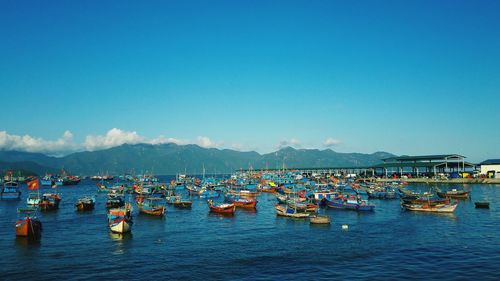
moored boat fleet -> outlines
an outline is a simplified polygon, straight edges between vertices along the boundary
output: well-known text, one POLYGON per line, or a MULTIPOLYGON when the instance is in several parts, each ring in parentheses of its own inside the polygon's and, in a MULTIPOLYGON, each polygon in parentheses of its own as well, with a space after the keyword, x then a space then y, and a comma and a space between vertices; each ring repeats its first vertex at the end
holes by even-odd
MULTIPOLYGON (((164 218, 167 214, 166 204, 179 208, 190 209, 193 203, 193 196, 205 201, 208 213, 226 216, 233 216, 237 214, 237 209, 256 210, 262 193, 272 194, 275 198, 274 211, 277 216, 298 219, 307 219, 312 224, 331 224, 331 217, 320 209, 324 208, 360 212, 373 212, 377 210, 373 200, 400 200, 400 205, 404 210, 420 212, 451 213, 455 211, 458 205, 457 199, 468 199, 471 192, 455 189, 444 191, 437 189, 432 193, 419 194, 407 189, 404 182, 385 184, 370 182, 358 182, 332 177, 315 178, 291 172, 245 173, 232 174, 229 178, 204 178, 178 177, 168 183, 162 183, 153 176, 128 178, 117 181, 100 178, 96 185, 96 193, 107 193, 105 205, 107 209, 107 218, 109 230, 114 233, 132 232, 134 201, 139 214, 164 218)), ((26 202, 27 208, 18 210, 23 215, 16 223, 16 235, 39 239, 43 226, 36 213, 57 210, 62 199, 57 189, 39 194, 39 190, 42 180, 36 179, 28 184, 29 194, 26 202)), ((96 203, 96 195, 80 196, 74 204, 75 210, 83 212, 94 210, 96 203)), ((19 186, 9 182, 4 182, 2 190, 2 199, 20 199, 19 186)), ((52 183, 51 187, 58 187, 52 183)))

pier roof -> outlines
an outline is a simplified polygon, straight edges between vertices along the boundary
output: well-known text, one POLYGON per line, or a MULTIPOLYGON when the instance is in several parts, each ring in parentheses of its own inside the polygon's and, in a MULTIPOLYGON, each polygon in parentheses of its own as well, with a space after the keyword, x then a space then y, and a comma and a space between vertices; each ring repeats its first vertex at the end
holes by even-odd
POLYGON ((463 166, 468 167, 475 167, 476 165, 472 163, 466 162, 391 162, 389 163, 382 163, 374 166, 371 168, 431 168, 435 167, 446 166, 450 168, 461 167, 463 166))
POLYGON ((478 164, 480 165, 491 165, 500 164, 500 159, 489 159, 484 161, 480 163, 478 164))
POLYGON ((442 161, 449 160, 450 158, 455 159, 462 159, 467 157, 457 154, 443 154, 439 155, 434 155, 412 156, 406 156, 408 155, 393 157, 382 159, 382 161, 387 162, 391 161, 392 162, 405 162, 426 161, 437 161, 441 160, 442 161))

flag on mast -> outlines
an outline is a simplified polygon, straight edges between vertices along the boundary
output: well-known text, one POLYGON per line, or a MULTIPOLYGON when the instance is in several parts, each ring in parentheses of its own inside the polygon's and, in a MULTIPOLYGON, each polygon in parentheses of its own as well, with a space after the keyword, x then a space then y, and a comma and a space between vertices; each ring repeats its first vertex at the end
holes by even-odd
POLYGON ((27 185, 29 190, 38 190, 39 188, 40 182, 39 184, 39 179, 37 178, 33 180, 28 182, 27 185))

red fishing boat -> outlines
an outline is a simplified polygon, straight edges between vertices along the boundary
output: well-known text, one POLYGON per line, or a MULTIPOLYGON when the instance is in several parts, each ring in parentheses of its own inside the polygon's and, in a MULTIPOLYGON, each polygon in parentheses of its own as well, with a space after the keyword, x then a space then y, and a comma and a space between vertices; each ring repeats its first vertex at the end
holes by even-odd
POLYGON ((213 200, 208 200, 209 207, 211 212, 215 213, 228 214, 234 214, 235 210, 236 207, 234 203, 218 203, 211 201, 213 200))
POLYGON ((26 213, 26 215, 17 221, 15 225, 16 232, 16 236, 22 237, 26 237, 30 239, 36 239, 40 238, 42 229, 42 224, 36 216, 31 214, 33 209, 26 210, 22 210, 18 209, 18 212, 22 213, 26 213))
POLYGON ((258 201, 254 199, 248 199, 241 198, 233 200, 232 201, 236 207, 251 209, 255 209, 258 201))

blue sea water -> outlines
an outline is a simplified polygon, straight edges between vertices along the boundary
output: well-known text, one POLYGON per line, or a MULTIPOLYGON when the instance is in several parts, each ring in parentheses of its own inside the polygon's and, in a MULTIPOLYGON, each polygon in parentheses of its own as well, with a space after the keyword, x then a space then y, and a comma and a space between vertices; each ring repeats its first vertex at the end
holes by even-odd
MULTIPOLYGON (((95 210, 85 213, 75 212, 74 203, 80 195, 96 193, 94 182, 84 181, 78 185, 58 188, 62 198, 59 211, 39 214, 44 229, 40 243, 29 243, 24 239, 15 237, 16 208, 25 205, 27 192, 23 186, 23 198, 19 201, 0 201, 0 280, 90 280, 119 280, 123 279, 146 280, 269 280, 279 278, 285 280, 329 280, 333 279, 386 280, 416 279, 445 280, 500 280, 500 185, 476 185, 454 186, 472 191, 472 200, 461 201, 455 214, 438 214, 416 213, 402 210, 398 200, 372 200, 377 209, 372 213, 359 213, 352 211, 320 210, 332 217, 332 224, 328 226, 309 225, 308 221, 277 217, 274 210, 275 198, 269 194, 261 194, 256 212, 237 210, 233 218, 210 214, 205 199, 195 199, 191 210, 175 209, 169 205, 164 219, 138 215, 136 207, 132 234, 123 236, 110 233, 106 221, 105 194, 98 194, 95 210), (473 201, 490 200, 490 209, 475 209, 473 201), (341 224, 349 224, 348 230, 342 230, 341 224)), ((426 190, 428 185, 414 185, 409 188, 426 190)))

